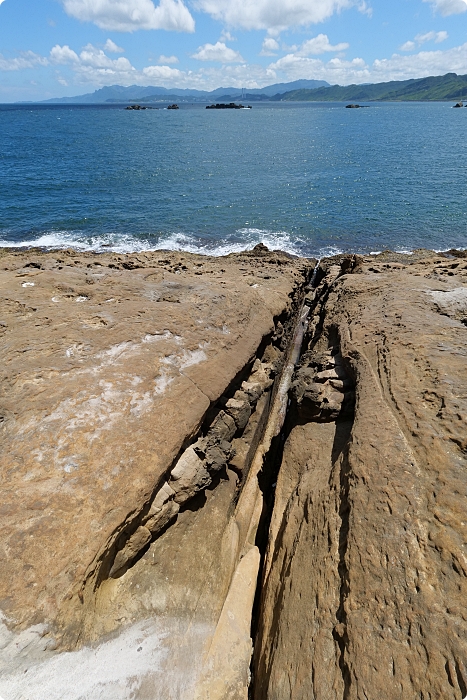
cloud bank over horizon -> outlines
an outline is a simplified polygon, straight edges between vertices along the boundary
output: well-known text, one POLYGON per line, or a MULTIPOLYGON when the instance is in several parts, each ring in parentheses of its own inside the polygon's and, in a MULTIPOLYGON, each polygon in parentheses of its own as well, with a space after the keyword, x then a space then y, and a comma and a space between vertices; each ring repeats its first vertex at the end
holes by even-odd
POLYGON ((0 99, 23 99, 71 95, 113 84, 188 88, 211 90, 220 86, 258 88, 277 82, 287 82, 299 79, 317 79, 344 85, 355 83, 380 82, 444 74, 448 72, 467 74, 467 42, 457 16, 467 10, 467 0, 414 0, 411 4, 398 0, 389 9, 383 0, 315 0, 257 0, 253 4, 240 0, 60 0, 52 5, 48 0, 37 0, 28 33, 28 17, 23 10, 28 0, 0 0, 0 36, 4 35, 0 57, 0 99), (43 35, 37 33, 37 15, 43 19, 43 35))

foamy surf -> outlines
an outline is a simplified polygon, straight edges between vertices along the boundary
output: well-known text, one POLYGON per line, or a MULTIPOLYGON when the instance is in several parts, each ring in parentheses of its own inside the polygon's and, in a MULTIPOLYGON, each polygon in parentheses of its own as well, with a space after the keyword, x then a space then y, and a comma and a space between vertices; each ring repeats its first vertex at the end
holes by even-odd
POLYGON ((298 239, 294 242, 289 233, 281 231, 277 232, 253 228, 244 228, 236 231, 232 236, 219 240, 214 240, 180 232, 157 236, 139 237, 117 234, 104 234, 100 236, 85 236, 77 232, 61 231, 44 234, 34 239, 17 241, 0 240, 0 247, 19 248, 41 248, 52 250, 71 248, 79 251, 129 253, 147 252, 158 250, 168 250, 201 254, 215 256, 224 256, 229 254, 253 249, 255 245, 262 243, 272 250, 281 250, 292 255, 306 255, 306 241, 298 239))

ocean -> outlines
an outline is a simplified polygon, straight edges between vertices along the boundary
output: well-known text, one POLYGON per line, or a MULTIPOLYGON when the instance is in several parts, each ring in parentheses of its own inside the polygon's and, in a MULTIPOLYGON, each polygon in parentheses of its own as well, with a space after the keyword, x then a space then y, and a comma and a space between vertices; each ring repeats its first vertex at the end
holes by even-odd
POLYGON ((368 109, 346 109, 343 103, 253 103, 251 110, 206 110, 204 105, 181 105, 179 110, 126 111, 122 106, 0 105, 0 246, 72 247, 81 250, 112 250, 124 252, 158 249, 184 250, 219 255, 252 247, 258 242, 296 254, 316 257, 342 252, 368 253, 388 249, 407 251, 421 247, 438 250, 467 247, 467 180, 463 149, 467 127, 467 110, 453 109, 450 103, 369 103, 368 109))

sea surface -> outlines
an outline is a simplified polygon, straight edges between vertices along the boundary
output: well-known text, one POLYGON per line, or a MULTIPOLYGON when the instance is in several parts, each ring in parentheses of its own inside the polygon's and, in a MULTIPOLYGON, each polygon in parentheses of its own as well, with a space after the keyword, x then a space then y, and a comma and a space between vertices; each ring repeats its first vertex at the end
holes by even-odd
POLYGON ((165 248, 217 254, 250 248, 260 241, 271 247, 309 256, 351 251, 365 253, 389 249, 405 251, 423 247, 438 250, 467 247, 467 176, 464 153, 467 130, 467 109, 453 109, 450 103, 374 103, 363 109, 345 109, 344 103, 254 103, 251 110, 206 110, 204 105, 182 105, 179 110, 126 111, 122 106, 0 105, 0 246, 73 247, 77 249, 131 251, 165 248))

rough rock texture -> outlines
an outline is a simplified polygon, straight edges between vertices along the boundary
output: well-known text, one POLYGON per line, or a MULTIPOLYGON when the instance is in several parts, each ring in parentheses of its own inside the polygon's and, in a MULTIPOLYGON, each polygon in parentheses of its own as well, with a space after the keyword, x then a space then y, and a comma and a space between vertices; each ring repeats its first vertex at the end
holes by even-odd
POLYGON ((343 256, 321 261, 311 291, 307 286, 313 263, 258 249, 253 252, 216 259, 164 252, 135 255, 21 252, 0 254, 2 377, 0 431, 2 442, 0 505, 0 695, 7 700, 248 700, 459 700, 467 695, 467 530, 465 510, 467 491, 467 260, 458 250, 441 257, 422 250, 408 257, 388 252, 373 257, 343 256), (305 328, 301 357, 293 372, 305 328))
MULTIPOLYGON (((0 408, 2 443, 0 506, 0 612, 3 622, 0 637, 0 693, 10 697, 58 698, 82 697, 67 679, 67 664, 83 664, 85 650, 57 656, 54 649, 72 649, 108 633, 131 636, 137 624, 147 624, 140 638, 156 640, 136 676, 105 681, 106 662, 89 669, 90 697, 154 697, 154 684, 161 685, 162 663, 154 663, 154 651, 188 619, 185 653, 191 643, 198 663, 215 630, 231 584, 248 573, 233 575, 254 544, 245 545, 250 520, 245 517, 243 539, 233 514, 267 415, 274 377, 280 369, 283 353, 283 324, 289 323, 295 307, 293 300, 311 275, 312 263, 262 249, 221 259, 165 252, 134 255, 22 252, 4 251, 0 257, 2 388, 0 408), (127 583, 156 546, 161 552, 162 580, 153 575, 147 603, 135 598, 127 583), (192 544, 186 551, 176 538, 186 526, 192 533, 192 544), (236 456, 233 441, 243 440, 244 454, 236 456), (142 669, 154 665, 154 674, 148 681, 142 669), (235 471, 226 470, 229 459, 236 458, 235 471), (168 572, 173 561, 179 562, 171 580, 168 572), (210 557, 212 570, 199 565, 210 557), (210 542, 207 523, 216 528, 210 542), (164 542, 174 536, 171 547, 164 549, 164 542), (212 581, 209 595, 205 587, 207 578, 212 581), (38 686, 30 688, 35 673, 38 686), (198 508, 205 519, 201 527, 198 508)), ((250 576, 250 590, 243 598, 250 607, 238 647, 244 650, 242 673, 246 678, 251 650, 249 620, 257 575, 250 576)), ((168 681, 166 698, 177 697, 176 684, 168 681)), ((193 683, 195 663, 182 683, 193 683)))
POLYGON ((294 379, 287 438, 278 478, 266 560, 255 650, 254 700, 459 700, 467 695, 467 527, 466 523, 467 471, 467 261, 419 253, 415 258, 387 254, 374 258, 324 261, 317 276, 316 304, 302 361, 294 379))

